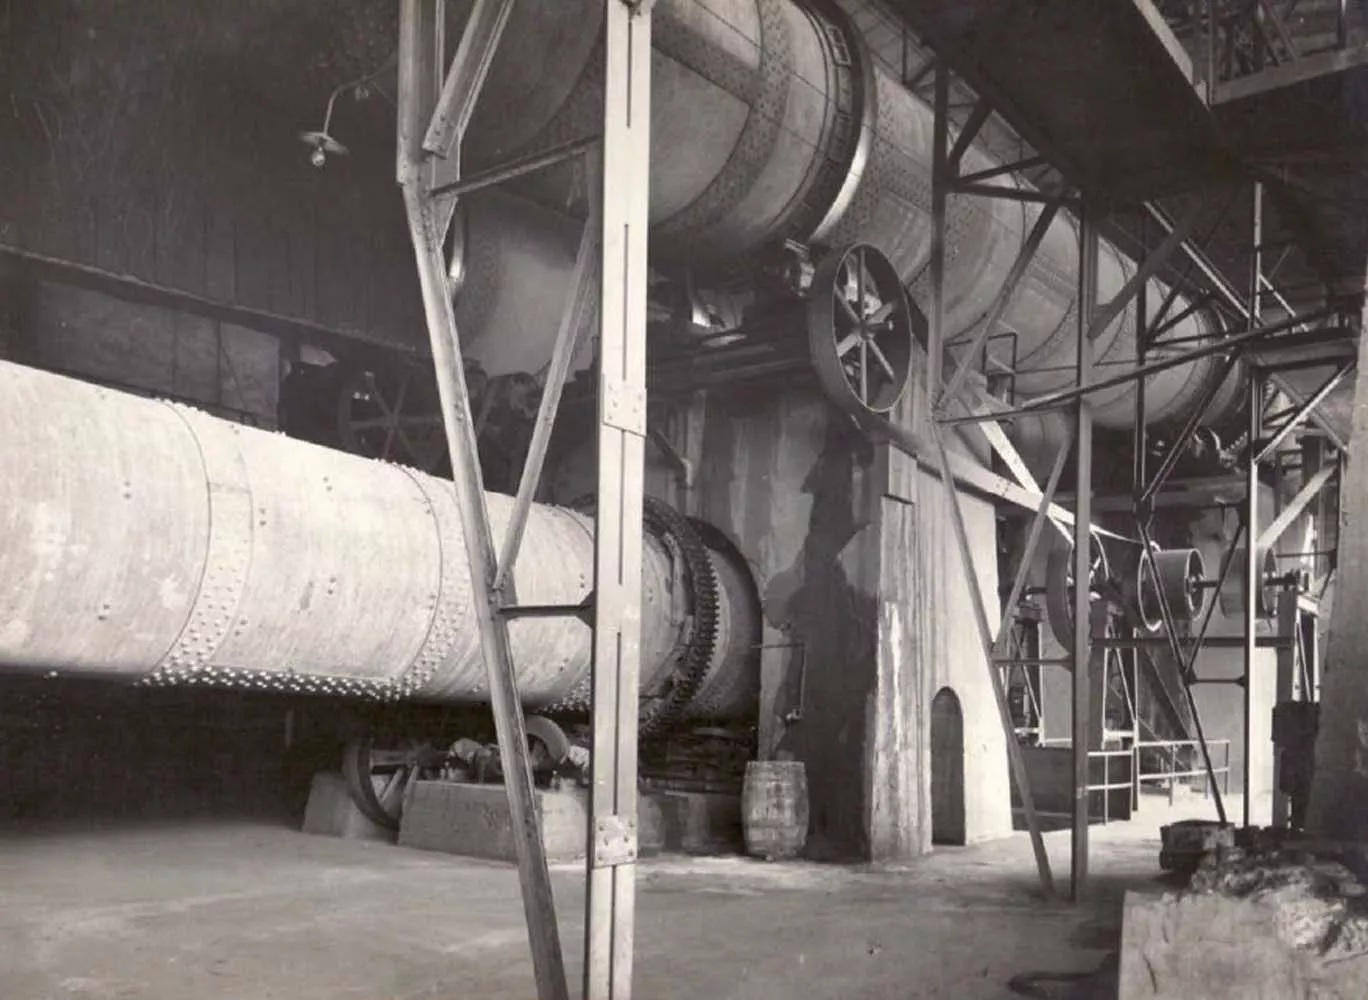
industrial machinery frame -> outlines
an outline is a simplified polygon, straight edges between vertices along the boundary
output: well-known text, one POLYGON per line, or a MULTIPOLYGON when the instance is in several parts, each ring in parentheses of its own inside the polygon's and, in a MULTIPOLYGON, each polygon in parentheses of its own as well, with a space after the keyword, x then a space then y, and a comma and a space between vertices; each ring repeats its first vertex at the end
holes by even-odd
MULTIPOLYGON (((599 283, 598 464, 593 601, 592 785, 588 838, 584 990, 586 1000, 627 999, 631 993, 636 837, 637 684, 640 665, 641 530, 645 423, 645 304, 649 112, 651 4, 627 0, 605 0, 602 132, 597 147, 579 144, 559 154, 598 157, 596 189, 577 255, 573 297, 561 325, 509 528, 498 550, 491 533, 443 245, 456 201, 474 182, 460 179, 460 145, 512 6, 512 0, 477 0, 449 69, 445 66, 444 5, 440 0, 402 0, 397 174, 407 209, 462 520, 510 810, 538 994, 544 1000, 567 1000, 569 993, 552 890, 533 791, 526 732, 508 634, 508 619, 518 613, 511 573, 538 481, 573 350, 579 312, 595 278, 599 283)), ((548 166, 559 158, 544 156, 501 175, 548 166)))
MULTIPOLYGON (((1077 189, 1065 179, 1053 193, 1039 196, 1048 211, 1071 206, 1080 218, 1080 308, 1077 318, 1077 363, 1071 385, 1031 398, 1023 404, 965 413, 960 393, 969 369, 991 336, 1024 266, 1020 258, 1003 286, 998 303, 947 379, 941 377, 941 361, 949 352, 943 320, 946 200, 951 194, 1020 199, 1020 191, 995 190, 986 177, 961 177, 958 156, 995 111, 980 97, 952 148, 947 134, 954 121, 948 95, 954 57, 944 53, 927 59, 912 81, 934 90, 933 236, 928 318, 928 385, 943 386, 933 406, 943 482, 972 596, 979 596, 965 526, 945 457, 944 431, 973 423, 990 428, 1018 417, 1066 407, 1074 418, 1072 441, 1061 446, 1044 489, 1032 482, 1004 433, 990 436, 995 452, 1039 500, 999 629, 992 631, 980 605, 975 617, 987 660, 1004 671, 1057 660, 1019 660, 1011 653, 1009 628, 1025 589, 1027 570, 1048 520, 1063 534, 1062 519, 1054 517, 1058 483, 1072 445, 1076 486, 1072 498, 1072 569, 1066 587, 1073 627, 1063 664, 1072 670, 1074 809, 1071 842, 1071 896, 1080 901, 1087 891, 1090 736, 1101 736, 1105 675, 1097 652, 1130 648, 1155 678, 1147 650, 1162 643, 1181 667, 1182 693, 1221 820, 1226 815, 1193 692, 1194 664, 1200 649, 1230 643, 1206 637, 1216 603, 1203 592, 1219 591, 1223 604, 1243 612, 1243 673, 1244 823, 1250 823, 1252 703, 1250 680, 1258 647, 1278 649, 1277 700, 1314 700, 1317 687, 1314 625, 1308 643, 1302 619, 1315 617, 1316 603, 1305 591, 1324 591, 1331 567, 1311 587, 1302 575, 1277 571, 1272 548, 1293 522, 1318 500, 1322 525, 1329 513, 1323 497, 1345 459, 1345 442, 1319 408, 1353 368, 1353 326, 1343 303, 1298 315, 1264 268, 1263 189, 1258 179, 1251 182, 1248 290, 1241 292, 1206 258, 1190 218, 1174 222, 1155 201, 1140 206, 1142 251, 1136 276, 1108 303, 1097 303, 1096 280, 1098 232, 1107 212, 1106 191, 1077 189), (1194 549, 1163 553, 1153 539, 1153 516, 1163 488, 1180 455, 1198 432, 1221 383, 1236 374, 1242 380, 1249 425, 1236 462, 1242 469, 1241 519, 1214 579, 1207 579, 1194 549), (1128 505, 1135 533, 1122 542, 1140 547, 1138 587, 1128 596, 1109 573, 1096 574, 1090 395, 1135 382, 1133 490, 1128 505), (1193 408, 1152 475, 1146 464, 1150 449, 1145 380, 1202 356, 1220 356, 1222 372, 1193 408), (1262 532, 1257 527, 1261 467, 1273 460, 1276 476, 1284 469, 1279 448, 1309 422, 1316 427, 1299 490, 1262 532), (1100 379, 1091 370, 1090 334, 1119 314, 1137 299, 1134 368, 1100 379), (1182 342, 1166 341, 1160 360, 1150 360, 1159 336, 1172 329, 1175 297, 1195 271, 1200 283, 1181 315, 1213 301, 1237 331, 1182 342), (1287 381, 1286 373, 1315 364, 1289 355, 1306 350, 1332 353, 1333 373, 1313 391, 1302 394, 1287 381), (1177 255, 1188 261, 1182 275, 1155 312, 1146 301, 1147 280, 1177 255), (1144 621, 1147 596, 1162 626, 1162 637, 1130 627, 1112 636, 1108 608, 1123 612, 1132 626, 1144 621), (1292 402, 1279 414, 1270 413, 1265 384, 1292 402), (1263 324, 1261 302, 1274 301, 1284 318, 1263 324), (1259 620, 1274 617, 1274 636, 1258 636, 1259 620), (1162 238, 1152 247, 1146 237, 1157 228, 1162 238), (1182 626, 1200 618, 1194 635, 1182 626), (1086 577, 1093 586, 1073 586, 1086 577)), ((1053 880, 1026 782, 1018 778, 1042 884, 1048 892, 1053 880)), ((927 448, 928 443, 894 431, 892 438, 912 454, 927 448)), ((1021 167, 1052 162, 1050 148, 1024 153, 1021 167)), ((1286 796, 1275 792, 1274 822, 1287 823, 1286 796)), ((1009 745, 1014 776, 1021 774, 1018 756, 1009 745)), ((1037 238, 1023 247, 1023 257, 1036 250, 1037 238)))

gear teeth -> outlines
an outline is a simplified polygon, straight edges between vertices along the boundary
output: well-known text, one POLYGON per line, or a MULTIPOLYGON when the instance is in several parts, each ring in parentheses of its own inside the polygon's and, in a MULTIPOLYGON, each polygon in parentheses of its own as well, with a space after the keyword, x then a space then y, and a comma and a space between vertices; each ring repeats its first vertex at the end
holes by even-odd
MULTIPOLYGON (((662 739, 677 722, 704 682, 716 647, 718 624, 719 583, 702 536, 691 522, 664 502, 647 496, 643 511, 643 524, 654 536, 672 541, 683 556, 686 583, 693 601, 693 621, 675 665, 675 683, 667 697, 643 703, 639 720, 640 739, 644 742, 662 739)), ((542 713, 547 714, 583 714, 591 709, 588 683, 542 713)), ((582 509, 589 506, 583 498, 572 506, 582 509)))
POLYGON ((676 669, 676 683, 667 697, 655 703, 640 722, 641 738, 647 740, 665 735, 694 698, 706 677, 716 645, 718 626, 719 583, 702 537, 687 519, 660 500, 647 499, 645 521, 649 528, 660 534, 668 534, 679 544, 684 556, 687 579, 694 601, 694 617, 692 630, 676 669))

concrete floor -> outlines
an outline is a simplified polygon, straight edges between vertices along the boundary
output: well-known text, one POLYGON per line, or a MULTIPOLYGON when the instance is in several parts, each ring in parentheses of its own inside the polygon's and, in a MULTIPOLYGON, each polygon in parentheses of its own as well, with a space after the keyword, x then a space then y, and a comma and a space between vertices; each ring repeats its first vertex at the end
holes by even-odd
MULTIPOLYGON (((219 821, 78 831, 70 828, 7 834, 0 841, 0 997, 11 1000, 136 998, 140 1000, 286 1000, 473 998, 528 1000, 535 996, 515 869, 393 847, 308 836, 282 827, 219 821)), ((975 847, 940 849, 927 859, 891 870, 675 857, 645 859, 639 866, 636 995, 649 1000, 708 1000, 1009 998, 1008 979, 1029 971, 1070 972, 1096 969, 1119 944, 1121 898, 1125 888, 1156 880, 1159 823, 1206 812, 1198 799, 1186 809, 1147 808, 1136 822, 1094 828, 1092 893, 1082 907, 1041 901, 1026 835, 975 847)), ((566 953, 576 985, 583 920, 583 869, 572 865, 554 869, 566 953)), ((1061 888, 1068 885, 1068 832, 1046 836, 1061 888)), ((1096 984, 1081 992, 1044 995, 1102 997, 1109 992, 1096 984)))

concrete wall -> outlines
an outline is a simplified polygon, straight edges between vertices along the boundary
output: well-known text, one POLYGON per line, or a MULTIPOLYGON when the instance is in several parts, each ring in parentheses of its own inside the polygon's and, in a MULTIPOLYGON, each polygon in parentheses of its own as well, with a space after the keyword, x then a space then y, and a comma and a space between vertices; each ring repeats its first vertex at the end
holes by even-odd
MULTIPOLYGON (((945 686, 959 697, 964 721, 965 836, 968 844, 1009 835, 1012 829, 1009 775, 1005 743, 989 673, 982 655, 968 579, 961 561, 947 497, 939 478, 925 466, 935 466, 934 455, 922 456, 923 466, 893 448, 884 448, 886 491, 897 503, 885 502, 885 511, 898 511, 884 520, 884 571, 891 584, 885 588, 880 671, 881 744, 875 767, 887 769, 886 754, 905 759, 894 785, 876 784, 876 803, 886 796, 910 833, 892 835, 884 830, 882 844, 890 856, 906 856, 931 849, 930 707, 933 696, 945 686), (906 595, 905 603, 890 598, 906 595)), ((992 627, 996 627, 1002 609, 998 594, 997 517, 992 503, 959 492, 982 602, 992 627)), ((923 387, 919 378, 902 402, 897 415, 901 422, 930 436, 923 387)), ((951 449, 973 454, 980 442, 952 442, 951 449)))
MULTIPOLYGON (((762 690, 759 723, 761 755, 791 754, 807 764, 811 801, 810 855, 821 859, 910 859, 931 849, 929 708, 936 690, 949 685, 961 699, 965 722, 966 835, 970 842, 1009 834, 1011 827, 1005 748, 939 481, 887 446, 876 446, 824 400, 816 388, 788 384, 783 391, 718 390, 660 413, 657 425, 695 469, 692 488, 682 489, 672 465, 656 447, 648 447, 647 489, 723 530, 746 557, 759 589, 763 609, 762 690)), ((963 499, 984 596, 992 616, 998 615, 994 510, 983 500, 963 499)), ((588 452, 581 447, 557 461, 548 498, 564 501, 592 489, 588 452)))
POLYGON ((159 307, 124 302, 95 291, 45 282, 18 285, 11 281, 8 311, 0 326, 9 335, 0 341, 0 357, 131 391, 186 400, 216 415, 268 428, 276 427, 280 376, 281 346, 275 337, 249 328, 159 307))
MULTIPOLYGON (((271 335, 273 316, 310 329, 405 345, 426 343, 420 298, 393 168, 388 124, 384 143, 366 143, 317 171, 296 132, 319 125, 330 81, 328 68, 296 63, 296 71, 323 89, 315 122, 262 103, 238 80, 236 64, 209 66, 180 47, 195 36, 195 14, 169 4, 105 7, 59 3, 15 12, 11 34, 0 36, 0 80, 9 96, 0 127, 0 355, 136 391, 182 397, 222 416, 274 427, 281 347, 271 335), (265 320, 223 319, 214 304, 267 315, 265 320), (167 46, 147 46, 147 37, 165 38, 167 46)), ((393 119, 383 97, 359 105, 344 93, 333 126, 359 137, 362 118, 393 119)))
MULTIPOLYGON (((70 261, 218 301, 401 343, 421 343, 425 337, 415 272, 393 174, 391 140, 359 147, 316 171, 296 133, 321 123, 327 91, 340 82, 326 66, 296 65, 295 74, 323 90, 316 112, 282 111, 252 98, 233 77, 244 71, 231 62, 209 66, 183 49, 199 29, 191 12, 170 4, 98 5, 54 3, 14 12, 14 33, 0 42, 0 81, 12 90, 0 126, 0 251, 11 248, 70 261)), ((362 114, 393 121, 383 97, 359 104, 343 94, 333 125, 353 142, 362 114)))

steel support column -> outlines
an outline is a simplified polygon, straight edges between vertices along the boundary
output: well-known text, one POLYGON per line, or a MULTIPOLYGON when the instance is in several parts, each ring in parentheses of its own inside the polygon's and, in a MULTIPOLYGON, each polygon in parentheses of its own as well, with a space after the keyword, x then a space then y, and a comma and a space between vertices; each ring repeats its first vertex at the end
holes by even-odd
MULTIPOLYGON (((1328 339, 1324 334, 1289 334, 1277 337, 1294 327, 1304 325, 1307 319, 1331 314, 1332 310, 1322 310, 1309 316, 1261 326, 1203 346, 1147 364, 1144 368, 1105 378, 1080 386, 1057 390, 1034 397, 1027 402, 1013 408, 988 414, 945 418, 940 422, 953 425, 991 420, 999 422, 1013 416, 1060 408, 1090 394, 1134 381, 1146 376, 1189 364, 1193 361, 1217 354, 1224 354, 1237 349, 1267 347, 1291 348, 1323 343, 1328 339), (1266 345, 1260 344, 1265 338, 1271 341, 1266 345)), ((1279 385, 1280 389, 1296 401, 1304 402, 1301 396, 1279 385)), ((1313 410, 1308 417, 1319 426, 1325 419, 1313 410)), ((1331 430, 1328 434, 1338 443, 1338 436, 1331 430)))
POLYGON ((1272 523, 1258 535, 1258 548, 1264 550, 1276 544, 1284 533, 1338 472, 1338 465, 1324 465, 1309 476, 1303 469, 1304 482, 1298 492, 1278 514, 1272 523))
MULTIPOLYGON (((1079 396, 1075 403, 1075 488, 1074 557, 1072 709, 1073 815, 1071 846, 1071 898, 1079 903, 1085 896, 1088 872, 1089 806, 1088 798, 1089 770, 1090 679, 1092 626, 1091 599, 1092 554, 1091 537, 1092 463, 1093 448, 1091 408, 1086 398, 1079 396)), ((1092 206, 1085 204, 1080 213, 1080 260, 1078 292, 1076 381, 1081 387, 1090 384, 1093 360, 1089 333, 1097 307, 1098 236, 1092 206)))
POLYGON ((938 62, 934 71, 931 201, 931 241, 929 267, 930 279, 928 321, 927 396, 934 401, 940 393, 944 348, 944 287, 946 256, 945 239, 947 200, 953 181, 948 160, 949 148, 949 84, 950 72, 946 64, 938 62))
MULTIPOLYGON (((982 652, 993 689, 1007 750, 1010 771, 1020 793, 1042 888, 1047 898, 1054 895, 1053 875, 1034 803, 1034 797, 1009 709, 1005 687, 995 656, 996 641, 991 632, 955 483, 951 473, 948 455, 941 431, 937 430, 935 440, 942 483, 950 513, 961 563, 969 590, 982 652)), ((1048 497, 1042 503, 1042 510, 1047 509, 1048 497)))
POLYGON ((1058 205, 1049 205, 1042 211, 1015 259, 986 319, 958 363, 943 392, 937 382, 928 387, 936 409, 941 410, 948 401, 953 400, 983 344, 996 327, 1010 304, 1021 281, 1027 271, 1058 211, 1058 205))
POLYGON ((1294 412, 1287 417, 1277 429, 1270 440, 1265 443, 1257 455, 1257 461, 1262 461, 1275 453, 1279 445, 1295 430, 1303 424, 1354 368, 1356 363, 1351 361, 1339 367, 1308 399, 1296 406, 1294 412))
MULTIPOLYGON (((894 444, 919 460, 927 443, 934 449, 975 618, 981 651, 993 690, 1007 752, 1010 772, 1021 797, 1042 888, 1047 898, 1054 895, 1053 878, 1030 783, 1009 709, 1004 681, 994 653, 999 642, 1005 642, 1002 625, 996 634, 992 632, 979 582, 958 493, 953 462, 940 427, 932 420, 932 442, 925 442, 915 432, 892 421, 881 420, 882 429, 894 444)), ((950 163, 948 94, 950 70, 940 63, 935 68, 932 167, 932 212, 926 396, 933 414, 940 394, 945 343, 944 329, 945 234, 947 197, 953 187, 957 169, 950 163)), ((1066 456, 1060 455, 1045 494, 1039 496, 1030 546, 1036 543, 1045 520, 1055 509, 1051 501, 1066 456)), ((1019 574, 1013 595, 1018 598, 1025 579, 1019 574)), ((972 462, 969 467, 982 469, 972 462)))
POLYGON ((592 785, 588 836, 584 1000, 630 1000, 632 989, 637 841, 638 699, 640 663, 642 532, 646 430, 646 321, 652 5, 624 0, 605 0, 603 163, 601 176, 602 252, 598 377, 597 494, 595 552, 596 607, 592 683, 593 709, 592 785))
MULTIPOLYGON (((1243 723, 1242 746, 1243 751, 1242 816, 1243 826, 1250 827, 1253 783, 1252 765, 1253 695, 1260 593, 1262 589, 1262 553, 1259 546, 1258 498, 1259 486, 1259 441, 1262 431, 1263 397, 1263 378, 1256 368, 1251 373, 1248 392, 1248 435, 1244 516, 1248 543, 1245 550, 1244 581, 1244 648, 1243 723)), ((1260 321, 1263 227, 1263 188, 1261 182, 1254 181, 1252 197, 1248 298, 1246 304, 1249 331, 1257 329, 1260 321)))
POLYGON ((565 384, 579 344, 578 336, 585 324, 585 312, 593 306, 595 281, 602 281, 599 253, 602 222, 600 183, 602 159, 593 153, 588 171, 590 212, 582 231, 572 274, 570 295, 563 310, 544 384, 536 422, 526 456, 515 502, 500 550, 495 585, 499 591, 511 580, 529 514, 538 488, 565 384))
POLYGON ((1251 373, 1248 392, 1250 446, 1246 466, 1246 494, 1242 513, 1249 542, 1245 547, 1243 572, 1244 586, 1243 649, 1244 682, 1243 689, 1243 724, 1242 745, 1244 765, 1243 782, 1242 824, 1247 828, 1251 821, 1251 791, 1253 787, 1251 759, 1253 723, 1253 681, 1256 658, 1259 595, 1262 585, 1262 553, 1257 543, 1258 525, 1259 464, 1256 460, 1255 448, 1262 424, 1261 418, 1263 379, 1256 373, 1251 373))
MULTIPOLYGON (((1300 628, 1299 593, 1289 589, 1278 594, 1276 618, 1278 636, 1292 636, 1293 642, 1286 646, 1279 646, 1275 652, 1276 660, 1275 705, 1294 700, 1297 683, 1296 671, 1300 653, 1300 628)), ((1273 787, 1271 824, 1274 828, 1285 829, 1290 825, 1291 814, 1290 801, 1277 779, 1284 750, 1275 743, 1273 755, 1274 782, 1273 787)))
POLYGON ((443 249, 446 209, 430 195, 435 167, 422 145, 442 80, 444 4, 437 0, 401 0, 397 178, 401 186, 419 278, 471 581, 471 605, 477 620, 504 774, 539 1000, 569 1000, 551 882, 535 802, 525 724, 500 593, 494 587, 498 564, 486 504, 473 421, 443 249))
POLYGON ((522 610, 566 614, 586 609, 518 609, 513 592, 513 569, 528 509, 535 492, 560 397, 595 279, 600 294, 598 481, 595 543, 592 784, 588 839, 584 990, 585 1000, 630 1000, 635 892, 638 677, 640 652, 642 503, 644 494, 646 245, 648 219, 650 44, 649 4, 616 0, 605 1, 605 81, 601 169, 589 171, 595 185, 532 441, 502 553, 496 560, 442 244, 447 221, 459 195, 584 152, 598 140, 569 144, 553 157, 495 169, 485 177, 460 180, 460 142, 508 15, 512 0, 478 0, 443 87, 443 3, 439 0, 402 0, 397 168, 416 257, 472 582, 471 601, 478 621, 505 778, 538 993, 541 1000, 569 1000, 551 886, 531 779, 526 732, 509 641, 507 620, 522 610))

